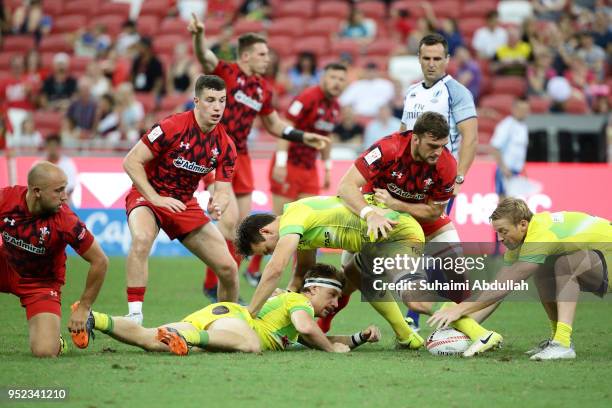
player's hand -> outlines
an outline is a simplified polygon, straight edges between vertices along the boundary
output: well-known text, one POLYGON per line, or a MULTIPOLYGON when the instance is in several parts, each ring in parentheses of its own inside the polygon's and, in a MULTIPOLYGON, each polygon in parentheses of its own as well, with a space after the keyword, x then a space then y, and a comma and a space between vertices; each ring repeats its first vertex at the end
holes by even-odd
POLYGON ((330 139, 324 136, 315 133, 305 132, 304 135, 304 144, 305 144, 318 150, 324 149, 330 143, 330 139))
POLYGON ((453 191, 453 195, 456 196, 458 195, 464 183, 460 184, 455 183, 453 191))
POLYGON ((169 210, 174 213, 181 212, 186 209, 186 205, 179 200, 169 197, 159 196, 151 200, 151 202, 154 206, 164 208, 169 210))
POLYGON ((398 222, 393 220, 389 219, 375 211, 373 211, 366 215, 367 231, 367 235, 375 240, 380 236, 387 238, 388 234, 398 222))
POLYGON ((503 176, 508 179, 509 177, 510 179, 513 175, 511 171, 505 166, 504 165, 501 169, 503 176))
POLYGON ((212 219, 216 221, 222 216, 223 212, 222 207, 212 199, 214 198, 210 196, 209 201, 207 207, 207 211, 212 219))
POLYGON ((68 326, 69 331, 74 332, 79 332, 85 330, 86 326, 86 322, 90 312, 89 308, 84 307, 80 302, 77 307, 71 314, 68 326))
POLYGON ((458 305, 439 310, 434 313, 427 321, 427 322, 431 327, 435 327, 436 329, 445 328, 455 321, 462 317, 462 314, 460 310, 458 305))
POLYGON ((198 18, 195 13, 191 12, 191 19, 187 28, 190 33, 193 34, 201 34, 204 30, 204 25, 198 18))
POLYGON ((326 169, 324 174, 324 178, 322 188, 325 190, 329 189, 331 185, 331 170, 326 169))
POLYGON ((374 188, 375 193, 374 197, 379 203, 383 204, 389 208, 393 209, 393 205, 395 204, 396 199, 391 196, 387 189, 374 188))
POLYGON ((346 353, 350 351, 350 347, 348 345, 341 343, 332 343, 332 346, 333 352, 338 353, 346 353))
POLYGON ((272 173, 272 179, 281 184, 283 184, 286 182, 287 172, 287 167, 275 166, 274 167, 272 173))
POLYGON ((367 341, 368 343, 372 343, 377 342, 381 339, 381 334, 380 329, 376 326, 372 325, 361 331, 361 337, 367 341))

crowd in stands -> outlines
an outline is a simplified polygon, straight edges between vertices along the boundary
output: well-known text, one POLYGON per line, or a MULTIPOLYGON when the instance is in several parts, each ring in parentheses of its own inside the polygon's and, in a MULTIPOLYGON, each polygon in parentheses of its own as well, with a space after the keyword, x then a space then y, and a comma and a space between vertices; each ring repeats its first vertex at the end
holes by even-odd
POLYGON ((275 87, 277 107, 282 111, 302 89, 318 83, 323 65, 334 60, 348 64, 351 82, 340 99, 343 119, 336 129, 336 141, 360 147, 395 126, 402 113, 404 84, 387 74, 391 59, 416 55, 419 39, 434 31, 446 37, 452 58, 447 71, 471 91, 479 107, 481 140, 489 140, 496 123, 509 113, 514 98, 527 98, 532 112, 609 113, 611 100, 612 9, 605 0, 435 0, 421 3, 408 0, 210 0, 202 2, 175 0, 145 0, 135 14, 128 2, 73 0, 0 0, 0 102, 3 114, 1 126, 11 137, 10 145, 26 150, 39 148, 47 135, 60 134, 65 145, 86 149, 128 149, 145 129, 168 114, 190 108, 194 78, 202 71, 193 56, 186 18, 194 11, 205 19, 207 39, 220 59, 236 59, 236 37, 250 31, 266 33, 274 56, 268 77, 275 87))

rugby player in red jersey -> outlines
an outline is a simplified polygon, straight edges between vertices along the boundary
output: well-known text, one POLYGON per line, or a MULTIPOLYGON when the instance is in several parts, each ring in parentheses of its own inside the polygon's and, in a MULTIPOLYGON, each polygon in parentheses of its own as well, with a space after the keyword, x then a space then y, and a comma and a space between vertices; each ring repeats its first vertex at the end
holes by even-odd
POLYGON ((236 149, 221 123, 226 103, 226 84, 220 77, 213 75, 203 75, 198 78, 195 85, 194 110, 169 116, 149 130, 125 157, 123 164, 134 185, 126 198, 126 209, 132 241, 126 262, 129 317, 142 324, 142 306, 148 278, 147 262, 152 245, 161 227, 171 239, 179 239, 184 246, 201 260, 212 267, 219 278, 218 296, 220 300, 234 302, 238 301, 238 285, 237 266, 230 254, 220 232, 210 221, 219 219, 226 209, 230 200, 232 179, 236 158, 236 149), (215 190, 208 203, 209 218, 204 212, 193 195, 201 179, 213 170, 215 174, 215 190))
MULTIPOLYGON (((247 139, 256 116, 259 115, 266 130, 274 136, 295 142, 302 142, 317 149, 323 149, 328 143, 328 139, 318 134, 296 129, 280 117, 272 105, 273 91, 263 76, 270 62, 269 50, 265 38, 253 33, 243 34, 238 41, 238 60, 234 62, 227 62, 219 59, 206 45, 204 39, 204 24, 193 14, 188 29, 192 34, 194 51, 205 73, 218 75, 227 82, 227 107, 224 114, 223 123, 236 146, 237 154, 236 169, 232 184, 233 192, 237 201, 238 217, 230 213, 221 218, 222 230, 227 231, 226 242, 237 263, 241 261, 234 248, 235 228, 239 221, 251 212, 251 196, 254 189, 254 182, 250 158, 247 146, 247 139)), ((210 267, 207 271, 207 278, 204 285, 205 289, 215 285, 210 267)))
POLYGON ((75 342, 80 347, 87 344, 92 327, 86 327, 91 308, 97 297, 104 280, 108 265, 108 259, 85 225, 67 205, 67 177, 61 169, 52 163, 44 161, 34 165, 28 174, 28 185, 0 188, 0 230, 2 238, 0 248, 0 292, 10 293, 20 298, 21 304, 25 309, 28 322, 30 347, 33 355, 39 357, 55 357, 62 351, 65 344, 60 335, 61 313, 61 289, 65 282, 66 260, 65 248, 68 244, 86 261, 90 264, 86 284, 77 307, 72 311, 68 326, 75 342))

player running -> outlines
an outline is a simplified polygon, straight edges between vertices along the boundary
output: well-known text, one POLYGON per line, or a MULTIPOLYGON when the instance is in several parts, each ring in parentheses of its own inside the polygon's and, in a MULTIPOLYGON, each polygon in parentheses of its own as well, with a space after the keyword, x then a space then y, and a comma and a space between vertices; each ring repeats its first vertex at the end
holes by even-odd
POLYGON ((171 352, 178 355, 187 355, 193 346, 208 351, 235 351, 257 353, 266 350, 281 351, 300 343, 312 348, 330 352, 346 352, 366 342, 377 342, 380 338, 380 332, 377 327, 371 326, 351 336, 325 336, 314 321, 314 316, 324 316, 334 310, 344 282, 343 276, 331 265, 317 264, 307 273, 305 283, 299 292, 285 292, 268 299, 257 318, 252 318, 247 309, 239 304, 226 302, 212 304, 186 317, 179 322, 166 324, 158 328, 143 328, 127 318, 93 312, 90 321, 90 332, 94 328, 124 343, 140 347, 148 351, 171 352))
MULTIPOLYGON (((511 292, 514 284, 527 279, 532 275, 552 329, 551 337, 529 352, 532 360, 574 359, 576 355, 571 341, 572 327, 578 298, 580 290, 593 292, 602 297, 611 289, 607 271, 612 262, 612 224, 608 220, 579 212, 562 211, 553 213, 547 212, 533 214, 522 199, 506 198, 500 202, 490 218, 499 239, 508 249, 504 256, 504 266, 499 272, 495 280, 506 284, 507 290, 489 291, 482 294, 473 302, 468 302, 436 312, 428 321, 433 326, 444 327, 464 315, 478 311, 502 299, 511 292)), ((474 344, 470 348, 478 348, 477 352, 487 351, 486 345, 474 344)))
POLYGON ((222 79, 213 75, 203 75, 198 78, 195 85, 194 110, 169 116, 153 127, 131 150, 124 159, 124 168, 134 184, 126 198, 126 209, 132 241, 126 262, 129 316, 141 324, 143 319, 142 308, 148 277, 148 255, 161 227, 171 239, 179 239, 184 246, 201 260, 212 267, 219 278, 218 298, 225 301, 236 301, 238 297, 238 283, 237 266, 230 254, 220 232, 209 220, 218 220, 227 207, 231 196, 231 184, 236 158, 235 146, 220 123, 226 103, 226 86, 222 79), (193 195, 197 188, 201 178, 215 170, 215 189, 207 208, 210 218, 206 215, 193 195))
MULTIPOLYGON (((227 215, 221 218, 220 224, 227 224, 222 228, 232 235, 226 237, 227 246, 239 265, 241 259, 235 254, 233 243, 235 228, 239 221, 251 212, 251 196, 254 189, 254 182, 247 144, 247 139, 256 116, 259 115, 266 130, 274 136, 295 142, 303 142, 317 149, 323 149, 329 142, 324 136, 296 129, 288 123, 282 120, 272 105, 272 89, 262 75, 266 72, 270 59, 266 39, 256 34, 248 33, 238 37, 238 61, 229 63, 219 59, 206 45, 204 39, 204 24, 194 14, 188 27, 193 39, 194 53, 202 66, 204 73, 217 75, 224 79, 227 85, 227 105, 222 122, 237 147, 236 171, 232 181, 232 200, 237 199, 238 217, 227 215)), ((207 279, 204 286, 209 287, 215 284, 214 279, 207 279)), ((209 267, 207 274, 210 278, 212 271, 209 267)))
POLYGON ((68 244, 90 265, 84 290, 80 298, 80 304, 71 314, 68 327, 76 344, 80 346, 86 345, 85 332, 87 317, 103 283, 108 265, 108 259, 85 225, 67 205, 67 177, 61 169, 50 162, 43 161, 34 165, 28 173, 28 186, 14 186, 0 189, 0 230, 2 238, 0 242, 0 292, 11 293, 20 298, 21 304, 25 309, 29 332, 30 346, 33 355, 37 357, 54 357, 59 355, 66 345, 60 335, 61 313, 61 289, 65 282, 66 260, 65 248, 68 244))

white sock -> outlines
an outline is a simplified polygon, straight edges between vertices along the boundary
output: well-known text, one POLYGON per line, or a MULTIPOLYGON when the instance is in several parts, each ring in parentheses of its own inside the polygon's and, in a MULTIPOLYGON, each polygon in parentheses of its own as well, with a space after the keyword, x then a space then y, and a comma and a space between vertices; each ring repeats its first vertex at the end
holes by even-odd
POLYGON ((131 302, 128 302, 129 312, 129 314, 142 314, 142 308, 143 302, 139 301, 135 301, 131 302))

